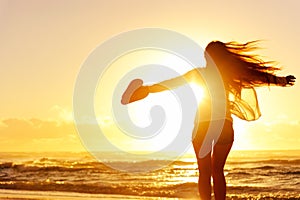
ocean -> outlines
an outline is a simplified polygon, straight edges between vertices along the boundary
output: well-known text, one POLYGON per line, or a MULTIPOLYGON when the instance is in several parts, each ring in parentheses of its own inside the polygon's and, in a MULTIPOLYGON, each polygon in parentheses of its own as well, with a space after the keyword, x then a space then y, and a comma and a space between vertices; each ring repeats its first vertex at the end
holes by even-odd
MULTIPOLYGON (((97 160, 87 153, 62 152, 42 153, 34 152, 30 153, 0 153, 0 199, 73 199, 77 200, 90 199, 199 199, 197 189, 198 173, 195 156, 188 153, 175 161, 170 161, 164 158, 149 158, 142 160, 127 159, 122 155, 109 152, 102 152, 108 158, 103 162, 97 160), (120 171, 109 166, 120 166, 135 170, 120 171), (152 166, 164 166, 153 171, 144 170, 152 166)), ((227 199, 300 199, 300 149, 291 151, 231 151, 225 167, 225 174, 227 182, 227 199)))

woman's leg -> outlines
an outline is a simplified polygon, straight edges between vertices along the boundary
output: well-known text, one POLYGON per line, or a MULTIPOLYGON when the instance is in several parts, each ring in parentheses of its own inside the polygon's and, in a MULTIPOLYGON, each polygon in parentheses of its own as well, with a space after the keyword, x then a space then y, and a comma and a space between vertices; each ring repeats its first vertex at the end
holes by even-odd
MULTIPOLYGON (((211 153, 208 153, 205 157, 201 158, 200 159, 199 153, 201 146, 201 144, 202 142, 198 140, 199 141, 193 141, 193 145, 194 149, 197 159, 198 169, 199 171, 198 188, 201 200, 210 200, 211 198, 211 162, 211 153)), ((196 138, 199 139, 199 138, 200 137, 196 138)))
MULTIPOLYGON (((199 171, 198 188, 201 200, 210 200, 211 198, 211 174, 212 176, 211 166, 212 162, 211 161, 211 151, 204 157, 200 157, 199 154, 202 144, 207 132, 210 122, 203 122, 198 125, 198 126, 202 128, 194 130, 195 137, 193 139, 193 145, 197 160, 198 168, 199 171)), ((212 150, 212 144, 210 147, 206 147, 212 150)))
POLYGON ((212 168, 213 184, 215 199, 218 200, 225 200, 226 198, 226 181, 224 175, 224 171, 223 171, 226 160, 232 146, 232 143, 228 144, 219 144, 217 143, 214 147, 213 151, 212 160, 212 168))
MULTIPOLYGON (((201 200, 210 200, 211 198, 211 155, 209 152, 209 154, 204 157, 205 158, 199 158, 197 155, 197 161, 199 173, 198 186, 198 188, 201 200)), ((196 155, 198 154, 197 152, 196 155)))

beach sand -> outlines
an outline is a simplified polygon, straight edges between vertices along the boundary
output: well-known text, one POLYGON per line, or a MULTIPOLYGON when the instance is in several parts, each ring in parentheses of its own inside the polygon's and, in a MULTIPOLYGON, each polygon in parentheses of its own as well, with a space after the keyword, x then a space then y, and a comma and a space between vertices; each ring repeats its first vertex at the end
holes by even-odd
POLYGON ((148 197, 144 196, 144 197, 126 195, 104 194, 89 194, 81 193, 69 192, 37 191, 14 190, 1 189, 0 190, 0 200, 95 200, 99 199, 114 200, 119 199, 142 200, 144 199, 157 200, 159 199, 174 200, 179 198, 152 197, 148 197))

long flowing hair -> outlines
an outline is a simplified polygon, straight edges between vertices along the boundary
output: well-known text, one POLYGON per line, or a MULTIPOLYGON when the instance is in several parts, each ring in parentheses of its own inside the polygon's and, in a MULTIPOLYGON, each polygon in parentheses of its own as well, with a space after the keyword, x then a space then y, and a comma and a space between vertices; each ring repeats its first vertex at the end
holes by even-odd
POLYGON ((231 42, 225 43, 218 41, 214 41, 210 42, 206 48, 206 52, 210 56, 206 57, 207 62, 213 61, 217 66, 220 71, 225 83, 229 88, 233 92, 238 95, 243 87, 249 87, 258 86, 264 84, 268 84, 267 79, 268 81, 267 75, 273 74, 281 68, 275 67, 275 62, 271 61, 264 61, 258 56, 253 53, 253 51, 258 49, 257 45, 258 41, 253 41, 245 43, 231 42))

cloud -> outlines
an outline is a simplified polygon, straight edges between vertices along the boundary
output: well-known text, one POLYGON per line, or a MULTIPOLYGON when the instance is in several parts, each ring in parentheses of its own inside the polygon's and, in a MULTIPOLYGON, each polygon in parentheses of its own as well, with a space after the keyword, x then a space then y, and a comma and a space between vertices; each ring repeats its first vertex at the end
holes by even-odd
POLYGON ((64 107, 57 105, 55 105, 50 108, 50 112, 55 115, 55 119, 59 119, 64 121, 71 122, 73 121, 73 113, 70 108, 64 107))
POLYGON ((259 149, 299 149, 300 141, 300 135, 299 137, 300 129, 300 121, 298 120, 289 121, 285 119, 285 120, 274 122, 270 122, 262 123, 258 122, 248 126, 247 129, 247 138, 245 138, 254 148, 259 149))
POLYGON ((1 121, 0 132, 0 137, 6 139, 13 138, 20 139, 24 139, 48 138, 63 137, 66 135, 70 134, 74 134, 74 125, 71 123, 63 122, 59 121, 44 121, 39 119, 35 119, 35 118, 27 120, 28 119, 18 119, 12 118, 10 119, 5 119, 1 121))
POLYGON ((0 122, 0 141, 1 151, 55 151, 53 150, 62 151, 69 151, 84 150, 81 144, 74 125, 73 123, 65 121, 56 121, 36 119, 21 119, 12 118, 8 119, 2 119, 0 122))
MULTIPOLYGON (((65 118, 65 116, 70 116, 67 111, 64 110, 59 107, 54 107, 55 111, 60 111, 61 117, 56 120, 51 119, 45 120, 35 118, 29 119, 12 118, 4 119, 0 119, 0 151, 86 151, 83 145, 79 135, 78 135, 74 121, 69 118, 70 117, 65 118)), ((100 125, 106 128, 110 131, 109 127, 113 124, 111 118, 107 117, 97 117, 98 124, 90 124, 89 121, 85 122, 85 126, 96 126, 100 125)))

